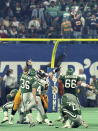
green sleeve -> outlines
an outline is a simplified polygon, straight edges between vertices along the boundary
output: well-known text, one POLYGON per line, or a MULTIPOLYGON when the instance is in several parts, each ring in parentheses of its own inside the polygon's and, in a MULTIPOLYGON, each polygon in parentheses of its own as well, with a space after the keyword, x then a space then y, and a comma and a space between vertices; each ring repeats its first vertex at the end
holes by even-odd
POLYGON ((32 82, 32 88, 36 88, 37 89, 39 85, 39 84, 36 80, 32 82))
POLYGON ((65 76, 60 76, 60 79, 64 85, 65 82, 65 76))
POLYGON ((80 77, 77 77, 77 82, 82 80, 81 79, 80 77))
POLYGON ((64 76, 60 76, 60 78, 58 79, 63 80, 64 78, 64 76))

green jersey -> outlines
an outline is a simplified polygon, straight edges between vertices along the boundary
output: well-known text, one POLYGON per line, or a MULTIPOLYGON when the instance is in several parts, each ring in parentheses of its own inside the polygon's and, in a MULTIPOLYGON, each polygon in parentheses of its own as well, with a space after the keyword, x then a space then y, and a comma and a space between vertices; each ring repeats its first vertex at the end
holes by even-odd
POLYGON ((45 90, 45 87, 41 85, 39 85, 39 87, 37 89, 37 96, 41 95, 46 94, 47 90, 45 90))
POLYGON ((38 86, 38 85, 35 75, 34 76, 32 75, 27 75, 23 73, 20 80, 20 85, 21 93, 25 93, 32 92, 32 88, 37 88, 38 86))
POLYGON ((60 79, 60 81, 61 79, 64 86, 64 93, 70 93, 76 95, 76 92, 77 82, 81 80, 80 79, 78 76, 74 75, 64 75, 66 76, 61 76, 60 79))

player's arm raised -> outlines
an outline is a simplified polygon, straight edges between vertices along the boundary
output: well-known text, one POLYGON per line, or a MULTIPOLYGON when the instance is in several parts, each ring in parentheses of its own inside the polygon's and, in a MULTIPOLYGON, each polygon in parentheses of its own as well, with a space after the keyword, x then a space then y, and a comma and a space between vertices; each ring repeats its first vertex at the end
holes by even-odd
POLYGON ((88 88, 92 89, 96 88, 92 86, 81 81, 79 81, 78 80, 77 85, 80 86, 88 88))
POLYGON ((33 88, 32 91, 35 101, 36 99, 36 88, 33 88))

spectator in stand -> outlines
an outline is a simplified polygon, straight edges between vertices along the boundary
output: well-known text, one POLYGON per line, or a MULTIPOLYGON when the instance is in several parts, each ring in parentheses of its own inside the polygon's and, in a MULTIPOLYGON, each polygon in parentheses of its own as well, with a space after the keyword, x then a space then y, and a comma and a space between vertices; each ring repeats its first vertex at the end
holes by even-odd
POLYGON ((94 15, 92 15, 89 21, 89 38, 97 38, 97 23, 96 16, 94 15))
POLYGON ((46 33, 47 38, 57 38, 58 36, 56 29, 52 26, 50 27, 49 28, 46 33))
POLYGON ((91 85, 94 86, 97 94, 96 97, 96 106, 98 106, 98 80, 95 75, 93 76, 92 77, 91 85))
POLYGON ((3 91, 4 89, 5 95, 6 96, 3 96, 5 99, 4 101, 5 103, 2 104, 5 104, 6 103, 7 100, 6 100, 7 93, 8 95, 12 89, 18 88, 16 81, 16 80, 13 74, 13 70, 12 69, 8 69, 6 73, 3 78, 4 84, 3 91))
POLYGON ((62 12, 63 18, 64 20, 67 16, 69 18, 71 16, 70 12, 70 8, 68 6, 64 8, 66 9, 62 12))
POLYGON ((3 20, 5 19, 1 18, 0 21, 0 26, 4 25, 3 24, 3 20))
POLYGON ((8 38, 8 32, 5 27, 5 26, 2 25, 0 28, 0 38, 8 38))
POLYGON ((14 26, 12 28, 11 26, 10 33, 11 38, 17 38, 18 36, 17 28, 14 26))
POLYGON ((34 36, 36 34, 38 39, 39 38, 41 37, 42 26, 41 28, 40 20, 37 18, 33 17, 32 20, 29 21, 28 27, 29 31, 33 26, 34 31, 33 29, 34 33, 34 36))
POLYGON ((11 7, 7 7, 4 11, 5 17, 13 18, 12 17, 14 16, 13 9, 12 11, 11 7))
MULTIPOLYGON (((96 11, 96 25, 97 35, 97 39, 98 37, 98 11, 96 11)), ((98 9, 97 8, 97 10, 98 10, 98 9)))
POLYGON ((5 3, 6 8, 10 7, 11 5, 11 0, 6 0, 5 3))
POLYGON ((17 27, 18 27, 20 22, 19 22, 15 16, 14 15, 12 22, 11 21, 12 25, 12 26, 17 27))
POLYGON ((45 9, 43 5, 44 4, 39 3, 41 4, 35 6, 34 8, 33 6, 32 17, 38 18, 39 19, 41 24, 43 28, 46 28, 47 25, 46 25, 45 12, 44 14, 45 10, 45 9))
POLYGON ((60 38, 61 38, 61 28, 62 18, 63 17, 60 16, 56 17, 53 21, 51 25, 55 28, 57 36, 55 37, 60 38))
POLYGON ((42 28, 46 29, 47 26, 46 22, 45 9, 44 5, 40 3, 39 8, 39 17, 38 17, 40 20, 42 27, 42 28))
POLYGON ((89 38, 89 21, 91 16, 91 12, 90 11, 86 11, 84 14, 85 22, 84 29, 83 27, 82 33, 82 37, 85 38, 89 38))
MULTIPOLYGON (((82 31, 85 24, 84 22, 84 18, 82 22, 82 18, 80 14, 75 14, 73 20, 72 21, 72 25, 74 38, 75 38, 77 39, 82 38, 82 31)), ((81 43, 80 40, 79 43, 81 43)))
MULTIPOLYGON (((61 32, 61 23, 62 23, 64 18, 66 15, 69 16, 71 15, 73 17, 69 20, 72 22, 72 26, 73 30, 74 38, 97 38, 98 33, 98 17, 97 19, 98 13, 98 1, 96 0, 88 0, 90 1, 84 0, 80 0, 82 1, 76 0, 2 0, 2 2, 0 4, 0 19, 4 19, 4 25, 9 33, 11 26, 15 26, 17 29, 17 31, 19 31, 18 29, 19 23, 24 23, 26 31, 28 33, 29 33, 28 28, 28 24, 29 26, 32 17, 35 17, 37 20, 37 26, 38 28, 36 30, 34 29, 35 32, 33 33, 35 34, 40 38, 45 38, 47 33, 47 30, 53 27, 58 35, 56 38, 61 38, 60 34, 61 32), (14 21, 13 22, 13 17, 16 17, 16 20, 14 21), (11 25, 8 23, 12 21, 13 24, 11 25), (7 20, 7 17, 9 17, 9 20, 7 20)), ((26 36, 26 37, 31 36, 28 34, 26 36)), ((0 25, 2 25, 1 22, 0 20, 0 25)), ((36 28, 35 24, 34 27, 35 28, 36 28)))
MULTIPOLYGON (((82 87, 84 86, 79 86, 77 90, 78 90, 78 96, 80 103, 82 106, 86 106, 86 88, 82 87)), ((86 75, 84 74, 84 70, 83 69, 79 69, 79 75, 78 75, 82 82, 85 83, 86 83, 86 75)))
POLYGON ((24 5, 24 4, 20 7, 22 8, 21 13, 21 19, 20 17, 21 22, 25 22, 26 23, 30 20, 31 16, 31 10, 29 6, 30 5, 24 5))
POLYGON ((31 29, 28 29, 28 37, 31 38, 35 37, 36 38, 37 37, 36 32, 36 30, 34 26, 33 25, 29 28, 31 29))
POLYGON ((6 16, 13 17, 13 5, 14 7, 12 0, 4 0, 5 4, 4 13, 5 18, 6 16))
POLYGON ((35 8, 36 4, 35 1, 37 0, 30 0, 29 6, 32 11, 34 6, 35 8))
POLYGON ((39 14, 38 9, 39 5, 35 5, 34 7, 33 5, 32 12, 31 18, 32 17, 38 18, 37 17, 39 14))
POLYGON ((18 31, 21 31, 25 25, 23 23, 19 23, 18 27, 18 31))
POLYGON ((84 70, 83 69, 79 69, 79 75, 77 75, 81 78, 81 82, 82 80, 85 84, 86 82, 86 75, 84 74, 84 70))
POLYGON ((95 107, 96 105, 96 93, 95 89, 88 89, 86 93, 87 99, 87 107, 95 107))
POLYGON ((61 10, 61 11, 65 11, 65 8, 67 4, 65 0, 60 0, 61 10))
POLYGON ((91 85, 94 86, 98 91, 98 80, 95 75, 93 76, 92 77, 91 85))
POLYGON ((29 21, 28 28, 29 30, 33 25, 35 28, 35 29, 39 30, 41 26, 40 23, 39 19, 35 17, 33 17, 32 20, 29 21))
POLYGON ((26 38, 27 35, 27 31, 25 25, 21 23, 19 23, 18 30, 18 34, 19 38, 26 38))
POLYGON ((22 16, 21 15, 22 10, 21 5, 19 2, 16 2, 15 8, 14 11, 14 15, 19 19, 21 19, 22 16))
POLYGON ((7 15, 3 20, 3 25, 7 28, 11 27, 10 26, 10 23, 9 18, 7 15))
POLYGON ((6 103, 6 90, 4 86, 4 82, 2 77, 0 75, 0 106, 1 106, 6 103))
POLYGON ((49 7, 46 8, 46 18, 49 26, 50 23, 51 25, 51 23, 54 19, 55 18, 58 16, 58 12, 60 11, 60 6, 56 4, 56 1, 55 0, 51 0, 50 3, 49 7))
POLYGON ((13 74, 13 70, 12 69, 8 69, 6 73, 3 78, 4 83, 5 81, 6 94, 6 95, 9 94, 12 89, 16 88, 16 82, 15 78, 13 74))
POLYGON ((72 31, 73 31, 70 19, 69 15, 68 17, 66 16, 61 25, 61 34, 62 38, 71 38, 72 36, 72 31))

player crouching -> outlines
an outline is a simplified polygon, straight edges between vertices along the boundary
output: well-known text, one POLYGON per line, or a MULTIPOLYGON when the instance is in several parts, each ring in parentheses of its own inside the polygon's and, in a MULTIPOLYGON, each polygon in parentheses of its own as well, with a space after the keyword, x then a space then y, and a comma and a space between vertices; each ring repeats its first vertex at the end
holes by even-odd
POLYGON ((89 126, 83 121, 81 113, 80 105, 77 95, 77 86, 80 86, 81 85, 87 88, 94 88, 89 85, 82 82, 81 83, 81 79, 77 76, 72 74, 74 73, 74 72, 72 68, 68 68, 67 72, 65 76, 61 76, 59 80, 60 81, 62 81, 64 88, 64 94, 62 98, 61 112, 63 119, 64 117, 65 123, 63 127, 64 128, 76 128, 80 126, 81 125, 87 128, 89 126))
MULTIPOLYGON (((17 89, 13 89, 10 93, 10 94, 7 95, 7 102, 4 106, 3 104, 2 110, 3 108, 4 117, 2 122, 0 123, 4 123, 8 121, 9 121, 8 112, 9 109, 13 109, 11 108, 15 106, 13 105, 17 105, 13 103, 15 103, 17 94, 19 95, 19 93, 17 89)), ((18 106, 20 103, 20 101, 18 101, 18 106)))

